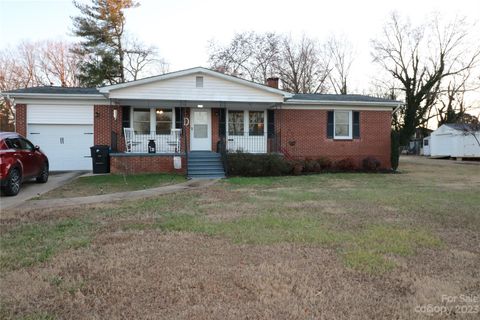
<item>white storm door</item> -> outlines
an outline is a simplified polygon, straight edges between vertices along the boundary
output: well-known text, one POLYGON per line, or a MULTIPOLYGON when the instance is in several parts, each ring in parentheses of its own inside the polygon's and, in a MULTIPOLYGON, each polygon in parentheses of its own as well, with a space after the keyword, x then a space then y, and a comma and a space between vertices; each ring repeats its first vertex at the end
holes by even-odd
POLYGON ((193 151, 206 150, 211 151, 211 109, 199 109, 191 108, 191 123, 190 132, 191 142, 190 149, 193 151))

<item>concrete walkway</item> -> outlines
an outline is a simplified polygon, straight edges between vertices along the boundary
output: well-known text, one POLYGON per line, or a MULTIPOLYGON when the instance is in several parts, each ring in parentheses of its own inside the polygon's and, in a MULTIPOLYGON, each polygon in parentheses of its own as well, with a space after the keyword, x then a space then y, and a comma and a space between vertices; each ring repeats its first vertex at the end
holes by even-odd
POLYGON ((10 208, 13 210, 23 210, 40 209, 59 208, 76 207, 76 206, 101 203, 106 203, 118 201, 125 201, 151 198, 161 195, 182 191, 199 189, 207 187, 216 183, 219 179, 214 179, 212 180, 190 180, 183 183, 142 190, 122 192, 109 194, 81 197, 68 198, 52 199, 27 201, 14 208, 10 208))
POLYGON ((51 172, 49 178, 48 182, 44 184, 40 183, 36 183, 35 180, 26 181, 22 185, 19 194, 15 196, 2 196, 0 199, 0 209, 3 210, 9 208, 15 208, 20 206, 27 200, 45 193, 49 191, 57 188, 69 182, 84 173, 84 171, 72 171, 68 172, 51 172))

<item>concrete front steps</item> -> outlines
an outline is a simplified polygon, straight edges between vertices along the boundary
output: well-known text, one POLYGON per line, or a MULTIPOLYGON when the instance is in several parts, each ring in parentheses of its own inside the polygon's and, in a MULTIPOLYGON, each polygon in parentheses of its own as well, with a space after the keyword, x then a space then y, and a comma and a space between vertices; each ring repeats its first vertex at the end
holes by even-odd
POLYGON ((204 179, 225 178, 225 174, 220 154, 209 151, 191 151, 188 155, 188 177, 195 179, 204 179))

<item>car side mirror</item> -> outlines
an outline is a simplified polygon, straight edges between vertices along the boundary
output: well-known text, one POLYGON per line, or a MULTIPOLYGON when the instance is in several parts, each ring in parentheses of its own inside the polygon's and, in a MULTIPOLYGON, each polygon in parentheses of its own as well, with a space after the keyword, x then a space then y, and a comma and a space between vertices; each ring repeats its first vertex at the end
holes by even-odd
POLYGON ((41 148, 37 145, 35 145, 34 148, 35 151, 39 151, 40 149, 41 148))

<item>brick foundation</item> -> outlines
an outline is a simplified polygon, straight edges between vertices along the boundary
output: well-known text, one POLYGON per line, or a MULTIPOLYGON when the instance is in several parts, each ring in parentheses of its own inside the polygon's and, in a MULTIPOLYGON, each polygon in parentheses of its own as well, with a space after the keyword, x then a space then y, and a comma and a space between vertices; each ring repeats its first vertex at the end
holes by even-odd
POLYGON ((185 157, 182 157, 182 169, 176 170, 173 164, 173 155, 161 155, 157 154, 153 155, 144 154, 140 155, 120 154, 111 154, 110 161, 110 169, 111 173, 118 174, 124 173, 126 174, 149 173, 154 173, 165 172, 182 174, 186 173, 186 161, 185 157))

